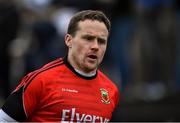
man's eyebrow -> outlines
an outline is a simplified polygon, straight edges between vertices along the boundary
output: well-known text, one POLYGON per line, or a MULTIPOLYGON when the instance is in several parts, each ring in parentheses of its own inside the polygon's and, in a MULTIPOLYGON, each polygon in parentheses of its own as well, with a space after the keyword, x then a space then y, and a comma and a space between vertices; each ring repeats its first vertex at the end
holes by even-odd
POLYGON ((86 36, 93 36, 95 35, 88 33, 86 33, 82 35, 86 36))
POLYGON ((98 37, 98 39, 105 41, 107 40, 104 38, 98 37))
POLYGON ((84 38, 96 38, 96 36, 89 34, 85 34, 81 36, 84 38))
POLYGON ((106 38, 102 38, 106 36, 98 36, 98 37, 94 35, 90 34, 84 34, 81 36, 86 37, 86 36, 89 37, 95 37, 104 39, 106 38))

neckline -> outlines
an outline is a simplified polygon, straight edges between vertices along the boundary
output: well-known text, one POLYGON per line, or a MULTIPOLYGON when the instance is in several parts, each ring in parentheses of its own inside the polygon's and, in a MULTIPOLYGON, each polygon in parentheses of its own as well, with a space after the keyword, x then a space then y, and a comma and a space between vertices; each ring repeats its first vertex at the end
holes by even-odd
POLYGON ((68 62, 67 57, 66 55, 63 59, 64 62, 67 67, 74 73, 78 76, 84 79, 90 80, 96 78, 97 74, 97 70, 95 74, 91 76, 87 76, 80 73, 81 72, 76 72, 78 71, 74 69, 72 65, 68 62))

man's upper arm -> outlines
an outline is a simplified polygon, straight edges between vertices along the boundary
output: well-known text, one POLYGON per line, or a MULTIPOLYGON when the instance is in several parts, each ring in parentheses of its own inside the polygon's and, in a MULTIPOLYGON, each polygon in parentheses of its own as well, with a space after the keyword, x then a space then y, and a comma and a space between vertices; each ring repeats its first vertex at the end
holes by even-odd
POLYGON ((2 107, 2 110, 9 116, 15 120, 20 121, 24 121, 26 119, 26 115, 24 110, 23 101, 22 94, 23 96, 23 85, 21 88, 14 92, 8 97, 6 101, 2 107))
POLYGON ((41 92, 41 77, 35 76, 37 74, 32 74, 34 73, 30 74, 29 73, 26 77, 25 76, 21 82, 13 92, 7 99, 2 107, 2 110, 8 115, 12 118, 17 121, 25 121, 29 116, 33 114, 33 113, 37 107, 38 102, 39 104, 39 99, 41 92))

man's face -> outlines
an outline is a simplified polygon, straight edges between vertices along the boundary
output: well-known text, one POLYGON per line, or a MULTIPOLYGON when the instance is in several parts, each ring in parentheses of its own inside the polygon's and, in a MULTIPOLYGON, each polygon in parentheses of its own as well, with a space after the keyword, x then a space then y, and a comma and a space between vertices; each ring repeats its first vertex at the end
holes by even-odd
POLYGON ((68 59, 71 64, 73 67, 86 73, 90 73, 96 71, 96 70, 98 66, 101 62, 104 56, 106 50, 107 44, 108 35, 108 31, 104 23, 103 22, 88 20, 84 20, 86 21, 80 21, 78 25, 79 28, 74 37, 68 34, 65 38, 66 45, 69 47, 68 59))

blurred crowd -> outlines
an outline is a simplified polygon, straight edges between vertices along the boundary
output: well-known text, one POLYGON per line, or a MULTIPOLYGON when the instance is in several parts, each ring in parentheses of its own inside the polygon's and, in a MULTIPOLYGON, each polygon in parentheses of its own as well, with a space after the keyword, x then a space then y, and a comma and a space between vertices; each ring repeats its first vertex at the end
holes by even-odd
POLYGON ((132 103, 139 101, 151 102, 160 100, 170 95, 174 95, 180 92, 180 35, 178 34, 180 31, 180 4, 179 0, 88 0, 90 1, 84 0, 0 0, 0 81, 0 104, 2 103, 17 85, 23 76, 29 72, 39 68, 46 63, 59 57, 66 55, 66 48, 64 44, 64 34, 66 33, 67 25, 73 14, 80 10, 89 9, 95 9, 102 10, 110 18, 112 25, 110 37, 109 36, 108 48, 103 62, 101 68, 115 83, 118 86, 121 93, 121 100, 125 102, 132 103))

